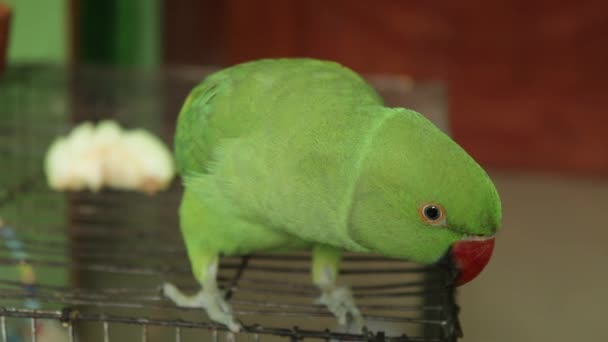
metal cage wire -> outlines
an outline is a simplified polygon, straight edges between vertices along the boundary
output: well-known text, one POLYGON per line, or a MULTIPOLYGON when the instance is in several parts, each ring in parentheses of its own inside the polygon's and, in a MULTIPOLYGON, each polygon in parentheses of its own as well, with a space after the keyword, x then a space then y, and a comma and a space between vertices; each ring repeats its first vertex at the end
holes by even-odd
MULTIPOLYGON (((225 331, 224 327, 209 321, 200 309, 178 308, 161 296, 159 288, 163 281, 171 281, 188 292, 199 289, 192 276, 177 223, 177 207, 182 188, 176 181, 169 191, 152 197, 139 194, 105 190, 99 193, 88 192, 61 194, 48 190, 41 169, 44 152, 53 138, 66 132, 75 122, 113 117, 127 127, 144 127, 171 142, 175 116, 188 91, 206 75, 209 70, 181 69, 152 72, 91 68, 73 70, 44 66, 24 66, 11 69, 0 82, 0 158, 6 175, 0 184, 0 233, 0 283, 0 341, 9 341, 10 330, 16 325, 26 339, 37 341, 43 320, 64 323, 70 341, 120 341, 130 339, 145 341, 198 341, 202 335, 216 341, 225 331), (26 265, 37 275, 35 284, 24 283, 14 270, 26 265)), ((341 283, 351 285, 358 304, 368 322, 369 332, 349 333, 336 326, 335 318, 322 306, 313 303, 319 293, 309 280, 309 253, 292 253, 287 255, 261 254, 244 257, 228 257, 221 260, 219 282, 233 306, 235 315, 245 323, 245 331, 229 338, 265 339, 284 338, 295 340, 310 338, 330 340, 453 341, 461 335, 454 289, 449 285, 450 271, 437 266, 427 267, 370 255, 346 254, 341 269, 341 283)), ((390 103, 413 107, 436 106, 440 108, 415 108, 422 112, 440 113, 443 109, 441 88, 434 85, 408 85, 394 78, 369 78, 390 103)))

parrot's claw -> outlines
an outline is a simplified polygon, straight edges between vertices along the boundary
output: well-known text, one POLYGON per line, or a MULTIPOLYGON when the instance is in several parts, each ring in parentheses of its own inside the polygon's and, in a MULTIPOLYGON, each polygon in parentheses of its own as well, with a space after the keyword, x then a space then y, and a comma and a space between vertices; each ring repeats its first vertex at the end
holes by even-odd
POLYGON ((195 295, 191 296, 184 295, 181 291, 171 284, 165 283, 162 288, 163 296, 171 300, 179 307, 196 308, 200 308, 205 309, 210 319, 216 322, 226 325, 231 332, 238 332, 242 329, 242 325, 235 320, 233 316, 230 304, 226 302, 219 289, 212 287, 204 288, 195 295))
POLYGON ((349 327, 353 327, 358 330, 362 329, 365 323, 364 319, 356 305, 350 289, 347 287, 333 287, 328 289, 324 289, 320 298, 317 299, 316 303, 325 305, 331 313, 332 312, 336 317, 340 325, 344 325, 349 327))

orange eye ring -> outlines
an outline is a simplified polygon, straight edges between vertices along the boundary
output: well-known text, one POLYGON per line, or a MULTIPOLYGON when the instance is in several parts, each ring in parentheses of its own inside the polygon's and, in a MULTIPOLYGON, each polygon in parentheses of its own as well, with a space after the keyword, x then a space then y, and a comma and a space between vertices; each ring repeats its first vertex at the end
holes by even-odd
POLYGON ((423 203, 418 210, 420 217, 424 223, 436 226, 445 225, 446 219, 446 212, 444 208, 440 205, 435 203, 423 203))

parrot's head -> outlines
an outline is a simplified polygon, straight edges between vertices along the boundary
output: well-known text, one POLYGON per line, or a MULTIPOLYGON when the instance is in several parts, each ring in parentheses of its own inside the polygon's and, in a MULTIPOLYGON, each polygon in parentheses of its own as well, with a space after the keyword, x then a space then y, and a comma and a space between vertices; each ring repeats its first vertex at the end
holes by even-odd
POLYGON ((494 237, 501 224, 502 214, 499 196, 494 185, 484 170, 455 142, 420 114, 408 110, 387 108, 387 119, 371 140, 369 152, 362 164, 349 219, 349 234, 359 244, 374 252, 393 257, 429 264, 449 259, 459 272, 454 284, 461 285, 475 278, 489 262, 494 246, 494 237))

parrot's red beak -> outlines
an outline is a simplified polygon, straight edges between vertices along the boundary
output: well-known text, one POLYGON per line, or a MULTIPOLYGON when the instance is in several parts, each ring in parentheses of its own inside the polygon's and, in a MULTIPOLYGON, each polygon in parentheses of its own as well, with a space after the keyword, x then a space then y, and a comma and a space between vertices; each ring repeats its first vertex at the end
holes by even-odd
POLYGON ((452 261, 458 272, 455 281, 455 285, 458 286, 464 285, 478 276, 488 263, 492 255, 495 241, 494 237, 476 237, 470 239, 458 241, 452 245, 449 253, 452 261))

